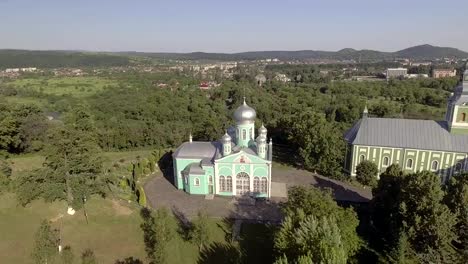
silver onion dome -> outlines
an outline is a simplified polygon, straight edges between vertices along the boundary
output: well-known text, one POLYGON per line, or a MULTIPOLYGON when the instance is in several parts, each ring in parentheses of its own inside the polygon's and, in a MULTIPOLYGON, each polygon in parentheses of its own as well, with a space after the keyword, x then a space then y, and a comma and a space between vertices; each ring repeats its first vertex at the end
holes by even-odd
POLYGON ((268 134, 267 133, 267 130, 263 124, 262 125, 259 129, 258 132, 259 130, 259 134, 264 135, 268 134))
POLYGON ((256 112, 254 109, 247 105, 244 97, 244 101, 243 104, 236 109, 234 113, 234 118, 236 122, 241 123, 248 123, 255 122, 256 116, 256 112))
POLYGON ((230 135, 229 137, 229 134, 226 132, 221 139, 222 143, 227 143, 231 142, 232 139, 230 135))
POLYGON ((262 134, 260 134, 256 139, 256 140, 258 144, 263 144, 261 143, 265 144, 267 140, 266 136, 262 134))

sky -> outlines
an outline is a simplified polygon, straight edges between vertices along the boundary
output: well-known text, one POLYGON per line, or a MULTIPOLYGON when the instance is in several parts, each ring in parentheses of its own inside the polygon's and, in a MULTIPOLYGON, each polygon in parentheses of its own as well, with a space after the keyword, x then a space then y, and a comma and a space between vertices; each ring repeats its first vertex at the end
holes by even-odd
POLYGON ((0 0, 0 48, 47 50, 131 51, 154 52, 223 52, 228 53, 248 51, 273 50, 322 50, 335 51, 343 48, 370 49, 385 51, 395 51, 421 44, 454 47, 468 52, 468 6, 465 0, 334 0, 184 0, 0 0))

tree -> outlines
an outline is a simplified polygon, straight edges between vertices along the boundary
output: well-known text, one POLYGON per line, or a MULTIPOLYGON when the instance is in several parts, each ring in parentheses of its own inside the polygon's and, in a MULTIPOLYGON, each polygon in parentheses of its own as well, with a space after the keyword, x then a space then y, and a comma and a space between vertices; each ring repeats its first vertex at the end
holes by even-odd
POLYGON ((113 264, 143 264, 143 263, 140 259, 132 257, 128 257, 122 260, 115 260, 117 261, 113 264))
POLYGON ((144 236, 145 249, 148 257, 153 264, 164 263, 166 258, 166 248, 167 244, 174 235, 175 226, 174 219, 171 218, 167 209, 163 208, 159 209, 153 214, 150 210, 146 208, 141 208, 140 215, 144 221, 141 225, 141 229, 143 230, 144 236))
POLYGON ((93 132, 92 121, 85 119, 89 118, 83 111, 77 110, 74 114, 69 117, 66 125, 56 127, 49 132, 49 141, 44 151, 46 158, 43 168, 24 175, 17 180, 17 191, 18 197, 22 204, 26 204, 35 199, 41 197, 49 201, 60 199, 66 199, 70 205, 76 208, 81 208, 85 198, 93 194, 104 194, 104 188, 105 181, 102 171, 102 160, 99 154, 100 150, 96 142, 93 132))
POLYGON ((84 264, 97 264, 97 260, 95 255, 93 251, 91 249, 87 249, 82 253, 81 258, 81 263, 84 264))
POLYGON ((415 252, 422 261, 448 262, 453 258, 454 254, 451 244, 456 237, 453 231, 456 220, 455 215, 451 213, 448 207, 442 203, 444 196, 444 192, 441 186, 441 180, 439 176, 431 172, 425 171, 411 174, 405 177, 402 186, 399 205, 401 217, 401 223, 403 231, 408 235, 408 240, 415 252))
POLYGON ((48 263, 52 262, 57 254, 58 250, 58 239, 56 233, 52 229, 48 221, 44 220, 40 225, 38 229, 35 234, 34 246, 32 254, 32 257, 35 263, 40 264, 48 263))
POLYGON ((447 204, 452 213, 456 215, 456 229, 455 227, 457 238, 457 246, 462 252, 464 259, 468 258, 468 191, 468 173, 461 173, 463 174, 456 175, 451 178, 447 186, 446 198, 444 198, 445 204, 447 204))
POLYGON ((294 260, 299 263, 301 263, 300 259, 307 256, 311 263, 316 263, 343 264, 347 263, 347 253, 343 244, 340 231, 335 220, 332 218, 323 217, 318 219, 312 215, 306 216, 302 210, 298 210, 296 217, 287 216, 281 226, 275 239, 275 246, 278 251, 286 253, 289 260, 294 260))
POLYGON ((288 138, 298 149, 299 154, 306 169, 319 171, 323 175, 340 178, 342 174, 341 172, 342 168, 345 146, 341 133, 337 128, 336 124, 327 121, 324 116, 310 111, 305 111, 300 114, 293 117, 289 123, 290 130, 288 132, 288 138))
POLYGON ((195 218, 192 224, 192 227, 190 231, 190 237, 194 243, 198 245, 199 251, 202 251, 204 247, 205 243, 208 243, 210 237, 210 233, 208 219, 208 215, 203 211, 199 211, 197 215, 197 218, 195 218))
POLYGON ((12 170, 7 161, 0 157, 0 195, 4 190, 8 189, 9 184, 10 182, 10 178, 12 170))
POLYGON ((357 181, 364 185, 371 186, 375 186, 377 183, 378 168, 376 164, 370 161, 366 160, 364 160, 356 166, 356 177, 357 181))
POLYGON ((330 258, 340 262, 354 256, 361 246, 361 241, 356 232, 356 229, 359 223, 356 213, 350 208, 346 209, 339 207, 333 199, 329 191, 322 191, 315 188, 293 187, 288 191, 288 201, 283 205, 282 209, 286 219, 279 231, 275 236, 275 247, 281 254, 285 254, 288 259, 293 260, 297 260, 300 256, 309 254, 317 259, 316 252, 317 248, 310 247, 321 247, 318 245, 309 245, 312 243, 307 242, 307 237, 316 239, 316 242, 324 246, 321 250, 330 254, 330 258))
POLYGON ((389 244, 389 248, 393 248, 398 242, 401 229, 400 201, 401 190, 403 182, 404 175, 398 164, 391 164, 380 176, 377 187, 372 190, 373 197, 370 204, 372 223, 376 229, 378 238, 382 239, 384 244, 389 244))

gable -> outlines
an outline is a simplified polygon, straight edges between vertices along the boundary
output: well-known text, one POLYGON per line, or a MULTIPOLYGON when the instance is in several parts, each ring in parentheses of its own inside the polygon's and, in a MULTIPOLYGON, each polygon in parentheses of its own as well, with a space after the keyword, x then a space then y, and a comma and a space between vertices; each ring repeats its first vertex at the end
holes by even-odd
POLYGON ((258 156, 247 153, 245 151, 241 150, 238 152, 215 160, 215 163, 244 163, 248 164, 253 163, 269 163, 270 161, 262 159, 258 156))

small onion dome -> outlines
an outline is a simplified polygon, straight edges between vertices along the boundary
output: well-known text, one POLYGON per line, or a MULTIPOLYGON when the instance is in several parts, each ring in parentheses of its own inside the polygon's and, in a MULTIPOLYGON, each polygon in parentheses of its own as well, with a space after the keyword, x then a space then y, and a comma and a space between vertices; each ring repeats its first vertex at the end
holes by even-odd
POLYGON ((227 132, 226 132, 221 139, 222 143, 230 143, 232 139, 231 136, 228 135, 227 132))
POLYGON ((237 123, 251 123, 255 121, 256 117, 256 112, 254 109, 247 105, 244 97, 244 101, 243 104, 236 109, 234 113, 234 118, 237 123))
POLYGON ((265 136, 261 134, 261 135, 258 136, 256 140, 258 144, 265 144, 267 140, 266 136, 265 136))
POLYGON ((262 125, 259 129, 258 132, 259 130, 259 134, 267 135, 265 134, 267 134, 267 130, 263 124, 262 125))

